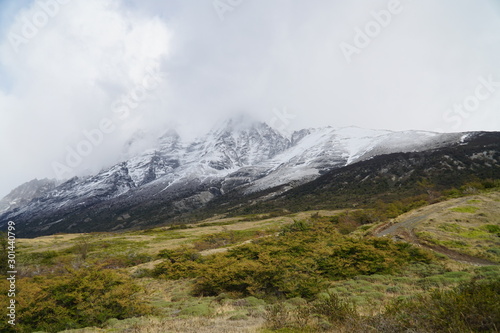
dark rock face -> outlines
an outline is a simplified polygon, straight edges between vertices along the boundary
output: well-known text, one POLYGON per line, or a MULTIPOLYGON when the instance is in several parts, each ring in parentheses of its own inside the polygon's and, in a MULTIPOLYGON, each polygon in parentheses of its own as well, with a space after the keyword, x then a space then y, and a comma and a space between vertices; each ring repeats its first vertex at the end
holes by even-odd
MULTIPOLYGON (((358 162, 394 152, 426 151, 446 147, 452 150, 483 140, 489 142, 482 133, 443 134, 419 132, 396 132, 355 129, 308 129, 295 132, 290 139, 263 123, 254 123, 243 124, 230 120, 221 127, 192 143, 183 143, 177 133, 170 131, 159 138, 156 147, 115 165, 92 176, 74 178, 60 184, 52 180, 32 181, 18 187, 0 202, 0 228, 10 220, 16 221, 19 237, 32 237, 60 232, 76 232, 107 231, 128 228, 138 228, 167 223, 205 206, 210 202, 222 200, 229 196, 238 196, 242 197, 278 186, 296 187, 336 170, 341 170, 358 162)), ((478 151, 474 158, 478 160, 489 159, 490 166, 498 163, 498 146, 485 151, 478 151)), ((443 165, 457 166, 461 163, 468 167, 467 163, 454 159, 448 161, 443 155, 443 165)), ((411 176, 411 172, 393 175, 397 179, 411 176)), ((376 177, 379 171, 374 170, 365 177, 376 177)), ((406 161, 410 168, 418 168, 418 164, 406 161)), ((353 176, 350 181, 360 181, 359 176, 353 176)))

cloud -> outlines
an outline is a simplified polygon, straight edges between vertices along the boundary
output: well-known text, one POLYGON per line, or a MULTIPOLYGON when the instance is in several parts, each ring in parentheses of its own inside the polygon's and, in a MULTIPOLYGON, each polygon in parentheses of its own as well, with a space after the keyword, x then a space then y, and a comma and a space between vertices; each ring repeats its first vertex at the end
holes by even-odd
POLYGON ((454 131, 477 130, 500 130, 500 88, 472 112, 459 114, 452 107, 474 93, 479 77, 492 76, 500 82, 499 55, 500 4, 493 0, 472 3, 466 0, 420 1, 400 0, 401 12, 391 15, 388 25, 376 20, 398 0, 366 0, 349 3, 344 1, 314 0, 303 2, 287 0, 197 1, 172 0, 167 2, 118 0, 41 0, 17 2, 0 2, 0 13, 10 12, 0 27, 0 152, 5 159, 0 186, 0 195, 22 182, 35 177, 54 177, 53 161, 64 163, 69 148, 74 150, 85 138, 84 131, 98 130, 102 119, 111 119, 116 127, 73 169, 75 173, 93 172, 118 160, 122 155, 122 144, 139 129, 154 134, 174 125, 185 136, 194 137, 207 130, 217 122, 236 113, 248 112, 260 120, 270 122, 283 110, 295 116, 287 123, 287 129, 326 126, 357 126, 398 130, 415 129, 454 131), (42 11, 40 4, 59 4, 58 11, 31 37, 13 47, 12 34, 21 36, 26 24, 42 11), (379 23, 379 31, 370 31, 369 42, 347 61, 340 46, 344 42, 355 46, 357 34, 379 23), (135 100, 152 67, 162 76, 159 84, 135 100), (129 116, 122 118, 115 108, 129 100, 129 116), (213 4, 228 4, 222 15, 213 4))
MULTIPOLYGON (((38 28, 38 32, 28 36, 22 43, 13 45, 11 36, 22 36, 27 21, 36 24, 36 17, 44 13, 37 1, 20 11, 11 26, 0 48, 0 59, 3 69, 12 79, 6 92, 0 93, 0 106, 2 154, 7 157, 8 164, 4 166, 3 176, 19 181, 17 175, 24 177, 55 177, 51 162, 64 160, 68 147, 75 147, 84 137, 82 132, 96 129, 103 118, 117 118, 112 109, 113 103, 138 85, 147 74, 147 69, 154 63, 160 63, 168 56, 169 42, 171 34, 166 25, 158 17, 139 15, 123 6, 117 1, 72 1, 60 6, 56 15, 49 17, 46 24, 38 28)), ((117 160, 117 155, 112 153, 134 127, 135 116, 117 124, 117 130, 98 147, 74 171, 78 173, 87 169, 92 171, 117 160)), ((147 105, 147 98, 143 104, 147 105)))

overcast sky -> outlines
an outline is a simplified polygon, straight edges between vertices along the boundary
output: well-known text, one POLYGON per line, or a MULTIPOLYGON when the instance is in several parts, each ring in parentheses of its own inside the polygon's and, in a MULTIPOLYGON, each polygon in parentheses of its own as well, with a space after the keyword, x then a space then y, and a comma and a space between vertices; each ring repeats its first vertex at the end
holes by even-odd
POLYGON ((305 127, 350 126, 396 130, 414 129, 436 131, 500 130, 500 2, 496 0, 359 0, 354 3, 338 0, 140 0, 0 0, 0 153, 1 159, 0 196, 32 178, 56 178, 55 166, 66 165, 67 151, 81 149, 86 155, 71 168, 71 173, 93 172, 122 158, 124 140, 137 131, 156 133, 174 126, 183 135, 193 137, 203 133, 216 123, 233 114, 247 113, 287 131, 305 127), (83 142, 89 137, 94 140, 90 147, 83 142))

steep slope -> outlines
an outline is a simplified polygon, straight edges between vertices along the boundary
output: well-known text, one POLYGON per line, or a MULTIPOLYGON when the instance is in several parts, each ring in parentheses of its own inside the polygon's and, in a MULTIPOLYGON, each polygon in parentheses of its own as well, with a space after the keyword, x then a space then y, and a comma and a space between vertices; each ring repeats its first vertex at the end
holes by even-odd
MULTIPOLYGON (((0 217, 0 224, 4 224, 9 220, 14 220, 19 223, 21 234, 25 229, 29 233, 49 233, 64 230, 76 232, 88 230, 106 230, 141 225, 141 221, 128 220, 132 212, 142 218, 153 210, 167 210, 173 215, 199 207, 224 191, 224 187, 232 188, 239 185, 241 175, 234 174, 222 185, 225 176, 242 168, 250 167, 268 159, 289 147, 289 141, 265 124, 261 123, 238 124, 229 119, 223 126, 212 131, 202 138, 192 143, 182 143, 176 132, 170 131, 158 139, 158 148, 152 149, 90 177, 76 177, 67 181, 51 191, 27 200, 25 204, 12 210, 6 210, 0 217)), ((253 179, 261 176, 258 169, 249 177, 253 179)), ((150 223, 159 223, 156 219, 150 223)))
POLYGON ((463 133, 439 133, 419 131, 413 131, 397 132, 381 130, 373 130, 351 127, 337 129, 326 126, 327 128, 303 130, 293 134, 291 148, 285 151, 269 161, 270 171, 265 177, 256 181, 247 189, 247 193, 262 190, 271 187, 292 182, 301 184, 314 179, 328 171, 379 155, 400 152, 410 152, 421 151, 449 146, 463 141, 468 135, 463 133))
POLYGON ((11 192, 0 201, 0 213, 14 209, 25 205, 35 198, 40 197, 44 195, 55 188, 59 183, 55 180, 43 179, 41 180, 35 179, 26 183, 25 183, 11 191, 11 192))
POLYGON ((465 145, 475 134, 467 133, 443 134, 417 131, 399 132, 368 130, 353 127, 337 129, 333 128, 308 129, 295 132, 291 138, 286 138, 264 123, 242 121, 231 119, 194 142, 183 142, 177 133, 170 130, 158 139, 155 148, 144 151, 93 176, 74 178, 44 192, 25 199, 22 205, 4 211, 0 216, 0 227, 10 220, 16 220, 21 236, 32 236, 62 232, 102 231, 141 227, 169 222, 197 211, 211 202, 228 204, 230 200, 244 200, 261 191, 267 191, 274 196, 340 168, 345 169, 359 161, 370 159, 377 155, 398 152, 415 152, 438 148, 465 145), (281 186, 277 191, 269 190, 281 186))
POLYGON ((396 153, 381 155, 336 169, 330 171, 312 181, 296 187, 282 186, 258 192, 240 199, 229 199, 230 196, 238 198, 237 194, 228 193, 228 197, 218 198, 207 207, 208 214, 221 213, 219 207, 224 206, 224 211, 233 214, 265 213, 277 210, 299 211, 314 209, 326 209, 349 208, 373 204, 380 200, 390 202, 405 197, 428 194, 430 190, 440 190, 459 187, 465 183, 479 179, 500 179, 500 132, 480 132, 478 133, 469 133, 462 143, 442 148, 427 150, 422 152, 396 153), (425 187, 425 182, 429 183, 430 188, 425 187))

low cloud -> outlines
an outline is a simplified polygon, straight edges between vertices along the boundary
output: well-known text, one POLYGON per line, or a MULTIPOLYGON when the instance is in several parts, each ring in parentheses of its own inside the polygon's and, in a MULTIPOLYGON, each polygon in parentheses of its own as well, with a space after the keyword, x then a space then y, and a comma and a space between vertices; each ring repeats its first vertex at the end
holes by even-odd
POLYGON ((169 127, 174 127, 187 138, 202 134, 219 121, 234 114, 249 113, 260 120, 276 124, 276 110, 285 110, 289 118, 277 126, 286 132, 303 127, 336 126, 356 126, 397 130, 414 129, 452 131, 481 130, 500 130, 500 95, 492 94, 457 124, 453 109, 454 103, 462 103, 478 86, 478 77, 500 79, 500 70, 497 64, 500 53, 500 5, 493 0, 474 3, 464 0, 453 1, 365 0, 353 4, 342 1, 316 0, 305 2, 286 0, 269 1, 259 0, 246 1, 212 0, 193 2, 174 0, 168 2, 115 0, 41 0, 35 1, 0 2, 0 13, 5 13, 0 28, 0 151, 5 160, 0 185, 0 195, 34 177, 55 177, 53 162, 64 163, 69 149, 77 149, 88 133, 100 128, 103 119, 111 120, 115 128, 92 147, 92 152, 71 170, 76 174, 92 173, 123 158, 123 144, 135 133, 159 133, 169 127), (161 77, 154 89, 141 89, 153 66, 161 77), (345 44, 358 48, 346 61, 345 44), (123 118, 123 100, 128 101, 129 114, 123 118), (365 44, 356 46, 356 38, 366 38, 365 44), (385 14, 395 8, 396 1, 398 6, 389 20, 385 14))

